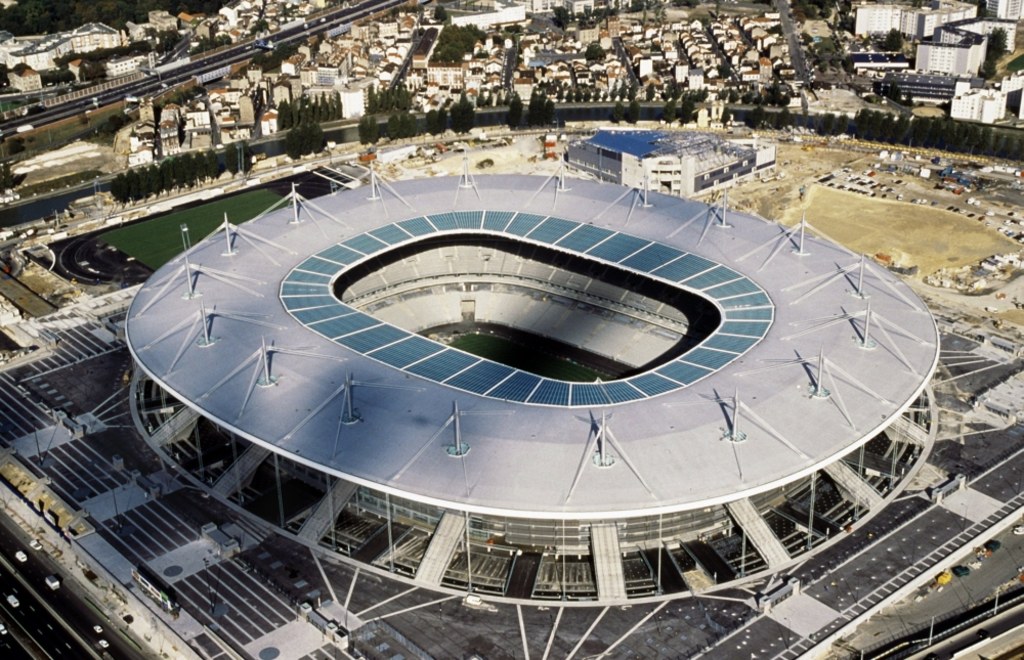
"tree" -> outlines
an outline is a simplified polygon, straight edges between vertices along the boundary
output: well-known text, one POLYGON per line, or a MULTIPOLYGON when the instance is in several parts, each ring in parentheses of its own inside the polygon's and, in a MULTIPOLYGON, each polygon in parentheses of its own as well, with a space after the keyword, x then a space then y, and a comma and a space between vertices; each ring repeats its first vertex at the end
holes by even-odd
POLYGON ((758 128, 765 122, 765 109, 760 105, 756 105, 751 111, 748 116, 748 123, 753 128, 758 128))
POLYGON ((617 101, 613 109, 612 116, 612 121, 615 123, 620 123, 624 119, 626 114, 624 105, 621 101, 617 101))
POLYGON ((398 113, 393 113, 389 118, 387 124, 387 133, 388 137, 394 140, 403 137, 401 134, 401 119, 398 113))
POLYGON ((440 63, 460 63, 465 55, 472 52, 477 42, 486 39, 486 34, 478 28, 472 25, 462 26, 448 25, 440 33, 431 60, 440 63))
POLYGON ((553 17, 553 21, 560 29, 565 29, 571 21, 572 17, 569 11, 564 6, 557 6, 552 9, 553 17))
POLYGON ((696 109, 695 103, 692 97, 688 94, 682 98, 678 113, 679 121, 684 124, 691 122, 693 120, 696 109))
POLYGON ((434 21, 441 23, 447 22, 449 16, 447 11, 443 5, 437 4, 434 10, 433 17, 434 21))
POLYGON ((362 117, 358 125, 358 129, 359 139, 361 144, 375 144, 379 139, 379 127, 374 115, 367 114, 362 117))
POLYGON ((670 98, 665 104, 663 110, 663 119, 668 124, 672 124, 677 119, 677 108, 675 100, 670 98))
POLYGON ((539 126, 544 125, 545 98, 544 94, 537 89, 535 89, 531 96, 528 107, 527 114, 527 122, 528 126, 539 126))
POLYGON ((522 121, 524 107, 521 99, 516 92, 509 103, 509 108, 507 116, 507 123, 509 127, 513 129, 518 128, 522 121))
POLYGON ((634 125, 640 119, 641 109, 639 101, 634 98, 630 103, 627 110, 626 117, 627 122, 634 125))
POLYGON ((894 28, 889 30, 882 42, 882 49, 885 51, 892 52, 901 51, 903 46, 903 37, 901 33, 898 29, 894 28))
POLYGON ((14 189, 15 185, 15 179, 9 162, 4 162, 0 167, 0 190, 14 189))
POLYGON ((453 105, 450 113, 451 117, 451 127, 457 133, 467 133, 472 129, 475 123, 475 109, 472 103, 468 99, 464 91, 458 102, 453 105))
POLYGON ((251 159, 252 153, 245 141, 240 143, 233 143, 225 145, 225 165, 227 170, 233 174, 240 172, 248 172, 251 168, 251 159))
POLYGON ((430 109, 425 116, 425 126, 427 133, 434 135, 438 135, 444 132, 444 127, 440 125, 439 118, 439 111, 436 109, 430 109))
POLYGON ((592 42, 586 47, 585 56, 587 62, 595 62, 604 61, 606 54, 604 49, 599 42, 592 42))
POLYGON ((986 54, 997 59, 1006 54, 1007 50, 1007 34, 1004 28, 995 28, 989 35, 986 54))
POLYGON ((986 49, 986 57, 982 65, 980 73, 988 80, 996 76, 998 61, 1007 51, 1007 36, 1005 30, 1001 28, 996 28, 990 33, 986 49))
POLYGON ((550 99, 546 99, 544 103, 542 117, 543 125, 549 126, 555 124, 556 120, 556 115, 554 102, 550 99))

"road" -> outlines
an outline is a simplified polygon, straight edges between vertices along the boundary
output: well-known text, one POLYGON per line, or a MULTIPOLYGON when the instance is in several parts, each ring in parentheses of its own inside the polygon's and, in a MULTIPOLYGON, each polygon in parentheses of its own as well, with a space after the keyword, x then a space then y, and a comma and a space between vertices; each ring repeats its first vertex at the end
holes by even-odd
MULTIPOLYGON (((156 74, 124 85, 97 92, 93 95, 84 94, 79 98, 25 117, 20 117, 0 123, 0 135, 12 135, 19 126, 31 125, 35 128, 75 116, 93 108, 121 101, 126 96, 148 96, 201 75, 251 58, 254 54, 253 45, 249 42, 236 44, 208 55, 201 55, 195 60, 184 63, 180 60, 157 68, 156 74)), ((309 37, 336 27, 403 4, 403 0, 366 0, 349 7, 343 7, 324 13, 311 22, 300 24, 274 34, 269 37, 278 46, 304 41, 309 37)))
POLYGON ((788 0, 774 0, 774 5, 780 16, 781 27, 790 49, 790 56, 797 78, 805 85, 809 85, 811 81, 807 67, 803 48, 799 37, 799 33, 792 17, 788 0))
MULTIPOLYGON (((116 631, 117 626, 86 602, 81 587, 71 577, 65 577, 60 588, 54 592, 45 585, 45 578, 50 575, 61 574, 58 566, 48 554, 47 549, 33 550, 29 548, 27 535, 6 516, 0 517, 0 614, 14 634, 22 639, 28 638, 46 652, 40 657, 63 658, 140 658, 140 649, 116 631), (18 598, 19 605, 16 609, 8 603, 7 596, 12 594, 18 598), (18 562, 14 554, 20 550, 26 553, 27 562, 18 562), (100 647, 99 639, 105 639, 110 645, 106 651, 100 647), (92 628, 98 624, 104 631, 98 634, 92 628)), ((117 621, 121 627, 126 627, 123 622, 117 621)))

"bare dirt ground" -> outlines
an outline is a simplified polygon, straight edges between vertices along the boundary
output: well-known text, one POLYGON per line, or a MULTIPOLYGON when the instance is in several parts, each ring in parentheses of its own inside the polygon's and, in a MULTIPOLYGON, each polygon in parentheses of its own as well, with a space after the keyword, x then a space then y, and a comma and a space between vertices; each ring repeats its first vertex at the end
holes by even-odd
MULTIPOLYGON (((539 138, 525 136, 516 138, 514 142, 505 146, 494 146, 484 143, 465 152, 469 161, 470 174, 517 174, 550 175, 558 171, 559 160, 543 159, 543 144, 539 138)), ((382 170, 385 177, 392 180, 455 175, 461 175, 464 167, 463 152, 452 150, 445 154, 435 161, 423 159, 411 159, 397 163, 385 165, 382 170)), ((564 145, 559 144, 559 153, 564 145)))
POLYGON ((112 146, 95 144, 90 142, 78 141, 56 150, 46 152, 17 164, 13 173, 26 176, 23 185, 29 185, 56 179, 88 170, 107 172, 118 170, 112 146))
POLYGON ((787 175, 783 179, 745 184, 729 194, 730 204, 789 225, 797 223, 805 211, 809 223, 823 234, 853 250, 871 255, 878 253, 888 254, 901 266, 918 266, 922 277, 943 267, 970 264, 995 253, 1017 251, 1019 246, 1002 235, 981 225, 977 221, 936 207, 868 197, 854 193, 836 190, 814 183, 821 176, 836 169, 849 167, 856 171, 870 167, 878 160, 877 154, 828 149, 807 145, 779 144, 777 154, 779 172, 787 175), (806 187, 805 199, 800 199, 800 187, 806 187))
POLYGON ((785 177, 764 182, 754 181, 743 184, 729 194, 730 206, 755 213, 767 219, 779 219, 787 209, 800 204, 799 191, 801 186, 810 187, 813 181, 832 171, 846 166, 855 167, 862 160, 866 163, 868 158, 864 154, 840 150, 823 149, 810 145, 779 143, 777 147, 777 172, 785 177))
POLYGON ((804 204, 789 207, 780 219, 784 224, 791 225, 799 221, 802 213, 806 211, 808 222, 833 240, 855 251, 871 255, 881 253, 890 255, 900 266, 918 266, 923 276, 945 267, 955 267, 974 263, 995 253, 1016 252, 1019 246, 1001 234, 981 228, 978 222, 957 214, 933 207, 894 201, 874 199, 850 192, 814 185, 809 191, 804 204))

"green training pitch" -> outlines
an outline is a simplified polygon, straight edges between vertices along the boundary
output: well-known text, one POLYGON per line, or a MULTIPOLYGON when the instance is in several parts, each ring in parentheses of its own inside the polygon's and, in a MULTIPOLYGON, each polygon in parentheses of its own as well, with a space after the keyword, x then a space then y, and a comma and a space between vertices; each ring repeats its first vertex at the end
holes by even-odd
POLYGON ((462 351, 540 376, 571 382, 592 382, 605 376, 597 371, 570 361, 539 352, 504 338, 485 334, 466 334, 452 340, 449 345, 462 351))
POLYGON ((210 234, 223 222, 225 212, 233 225, 250 220, 281 199, 279 195, 267 190, 256 190, 177 212, 168 215, 119 228, 102 235, 100 239, 155 270, 180 253, 183 247, 180 226, 186 223, 193 244, 210 234))
POLYGON ((1012 72, 1024 70, 1024 54, 1018 56, 1012 60, 1007 64, 1007 69, 1012 72))

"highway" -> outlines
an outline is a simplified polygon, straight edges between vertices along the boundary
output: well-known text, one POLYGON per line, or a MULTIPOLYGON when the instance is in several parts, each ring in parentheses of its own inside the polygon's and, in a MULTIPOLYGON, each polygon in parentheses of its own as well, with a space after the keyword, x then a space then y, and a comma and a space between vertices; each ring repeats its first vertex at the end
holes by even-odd
MULTIPOLYGON (((227 47, 185 63, 174 62, 158 67, 155 74, 124 85, 100 91, 93 95, 85 94, 79 98, 39 112, 0 123, 0 134, 7 136, 13 134, 19 126, 31 125, 35 128, 78 115, 88 110, 121 101, 127 96, 149 96, 204 74, 250 59, 254 53, 254 46, 250 41, 227 47)), ((269 36, 276 46, 298 42, 336 27, 404 4, 403 0, 366 0, 358 4, 327 11, 305 23, 300 23, 269 36)))
MULTIPOLYGON (((81 587, 71 577, 63 576, 62 585, 56 592, 46 586, 45 578, 50 575, 62 575, 58 566, 48 554, 49 548, 30 549, 26 534, 6 516, 0 516, 0 616, 13 635, 37 657, 62 658, 138 658, 141 650, 118 632, 117 627, 126 627, 123 621, 111 622, 84 600, 81 587), (13 594, 19 602, 18 607, 12 607, 6 597, 13 594), (27 561, 19 562, 14 556, 19 550, 25 553, 27 561), (109 648, 103 649, 100 645, 101 638, 109 643, 109 648), (99 634, 92 628, 98 625, 103 631, 99 634)), ((19 657, 15 650, 11 656, 3 652, 3 658, 19 657)), ((0 650, 6 640, 0 636, 0 650)))

